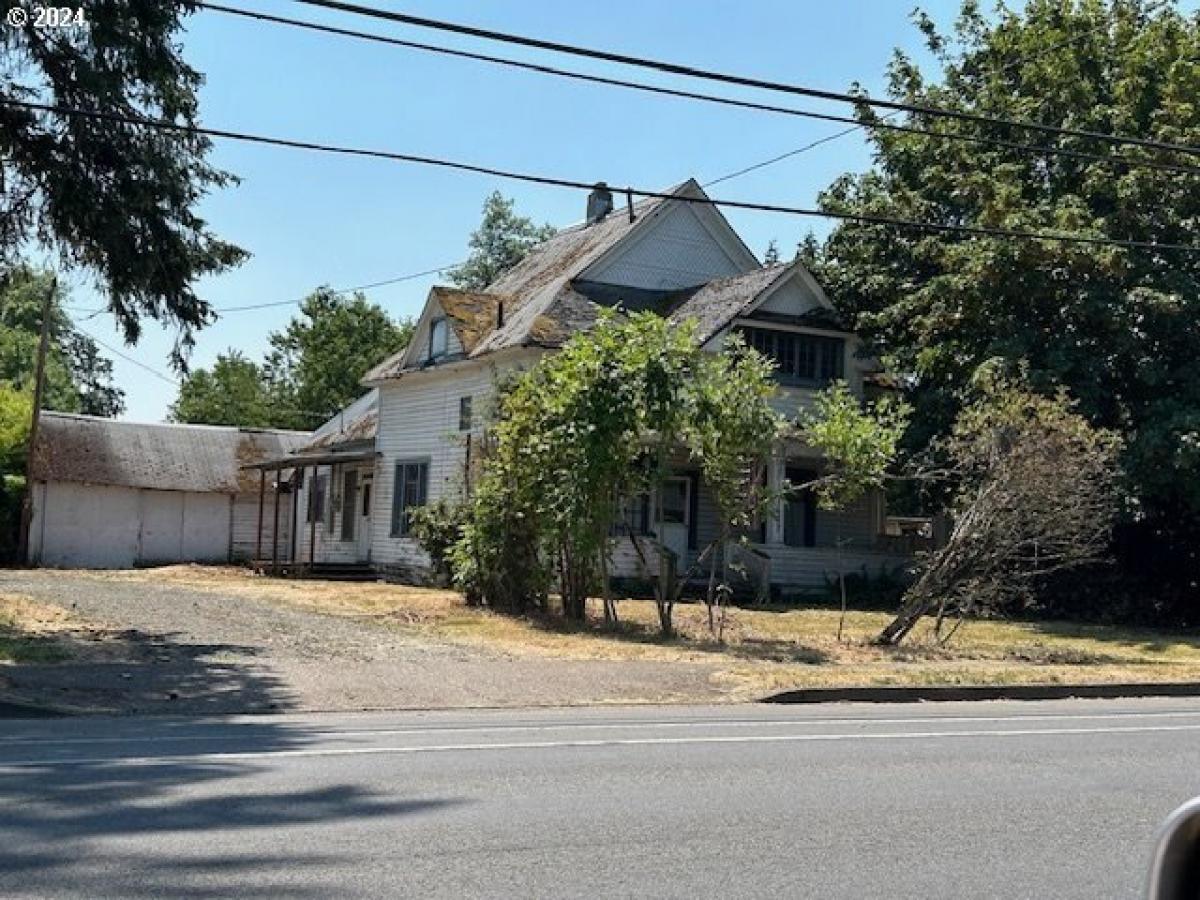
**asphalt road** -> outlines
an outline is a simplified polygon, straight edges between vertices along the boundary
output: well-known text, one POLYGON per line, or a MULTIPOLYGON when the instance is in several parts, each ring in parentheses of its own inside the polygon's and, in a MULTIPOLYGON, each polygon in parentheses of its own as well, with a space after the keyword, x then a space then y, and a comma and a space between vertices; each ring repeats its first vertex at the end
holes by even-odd
POLYGON ((636 708, 178 719, 0 720, 0 897, 357 897, 908 897, 1085 898, 1138 896, 1155 828, 1172 808, 1200 791, 1200 702, 1172 700, 810 707, 636 708))

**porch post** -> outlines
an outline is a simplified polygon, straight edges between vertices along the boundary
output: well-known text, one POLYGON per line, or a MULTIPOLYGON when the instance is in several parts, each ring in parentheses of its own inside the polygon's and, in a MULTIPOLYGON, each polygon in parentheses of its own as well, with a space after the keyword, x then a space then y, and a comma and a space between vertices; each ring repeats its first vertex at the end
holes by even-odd
MULTIPOLYGON (((310 547, 309 562, 310 570, 309 574, 311 575, 315 564, 315 552, 316 518, 314 514, 315 494, 318 468, 315 464, 312 468, 312 476, 309 484, 308 495, 308 510, 310 530, 310 547)), ((324 502, 328 502, 327 497, 324 502)))
POLYGON ((279 496, 280 492, 279 477, 279 469, 277 471, 274 483, 273 522, 272 545, 272 573, 277 576, 279 571, 278 552, 279 508, 279 496))
MULTIPOLYGON (((769 491, 779 491, 786 476, 786 461, 783 455, 782 448, 777 447, 772 450, 771 457, 767 464, 767 483, 769 491)), ((766 540, 768 544, 783 544, 784 516, 784 500, 780 497, 772 505, 772 512, 766 524, 766 540)))
POLYGON ((256 545, 255 553, 253 562, 255 567, 257 566, 262 557, 262 533, 264 506, 265 482, 265 469, 260 469, 260 486, 258 502, 256 545))
POLYGON ((295 575, 295 566, 298 560, 299 531, 298 504, 299 485, 298 470, 293 468, 291 482, 291 511, 289 523, 288 563, 292 574, 295 575))

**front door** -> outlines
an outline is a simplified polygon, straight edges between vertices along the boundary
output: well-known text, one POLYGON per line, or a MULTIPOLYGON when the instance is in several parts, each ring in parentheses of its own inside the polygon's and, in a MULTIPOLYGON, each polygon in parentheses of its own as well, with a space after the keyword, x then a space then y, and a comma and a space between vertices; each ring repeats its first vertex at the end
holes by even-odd
POLYGON ((686 477, 673 477, 665 480, 661 489, 661 494, 655 530, 659 541, 674 552, 681 563, 685 561, 687 556, 690 519, 691 481, 686 477))
POLYGON ((373 478, 371 474, 364 474, 359 491, 356 514, 358 519, 356 532, 357 550, 357 557, 359 561, 366 562, 370 561, 372 536, 371 521, 371 512, 373 500, 373 478))

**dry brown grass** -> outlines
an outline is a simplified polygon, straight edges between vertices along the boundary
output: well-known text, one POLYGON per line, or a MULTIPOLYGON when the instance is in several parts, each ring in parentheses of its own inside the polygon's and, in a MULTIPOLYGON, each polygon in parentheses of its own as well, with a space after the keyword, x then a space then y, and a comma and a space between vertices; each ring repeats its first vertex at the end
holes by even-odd
POLYGON ((919 629, 907 644, 897 649, 878 648, 868 643, 889 618, 883 613, 853 612, 848 615, 845 642, 836 641, 837 612, 829 609, 730 609, 725 644, 719 645, 709 637, 703 606, 677 607, 678 638, 665 643, 657 638, 655 609, 649 601, 625 600, 619 604, 622 628, 609 631, 596 622, 574 628, 556 620, 511 617, 464 606, 459 595, 450 591, 393 585, 281 580, 255 576, 241 569, 178 566, 146 571, 86 574, 111 579, 168 581, 193 588, 225 592, 328 614, 371 620, 433 639, 481 647, 515 656, 534 655, 574 659, 628 659, 705 662, 718 666, 717 677, 735 694, 808 686, 943 684, 1066 683, 1117 681, 1192 681, 1200 678, 1200 638, 1152 631, 1059 623, 968 622, 947 647, 937 646, 928 628, 919 629))
POLYGON ((62 661, 70 657, 69 639, 77 635, 82 624, 63 609, 53 605, 39 603, 25 596, 0 593, 0 663, 41 663, 62 661))

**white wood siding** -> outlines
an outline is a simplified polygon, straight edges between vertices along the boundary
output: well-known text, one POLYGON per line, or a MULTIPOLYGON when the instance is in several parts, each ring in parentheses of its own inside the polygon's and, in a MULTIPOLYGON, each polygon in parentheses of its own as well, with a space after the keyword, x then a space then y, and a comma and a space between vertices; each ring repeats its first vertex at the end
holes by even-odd
MULTIPOLYGON (((603 260, 582 275, 586 280, 652 290, 675 289, 694 286, 718 277, 730 276, 744 271, 700 220, 695 210, 689 204, 674 204, 629 246, 609 260, 603 260)), ((610 215, 622 215, 622 211, 616 210, 610 215)))
POLYGON ((516 367, 529 367, 541 353, 537 351, 522 351, 491 362, 467 362, 442 370, 426 370, 380 386, 379 424, 376 448, 379 453, 375 481, 372 552, 372 563, 425 569, 430 561, 412 538, 391 535, 395 464, 408 461, 429 461, 428 502, 449 496, 460 496, 464 481, 465 433, 459 431, 460 398, 471 395, 473 412, 472 433, 478 434, 485 419, 497 376, 516 367))
MULTIPOLYGON (((258 543, 258 528, 259 496, 257 492, 238 494, 234 500, 232 528, 232 561, 244 562, 254 557, 258 543)), ((278 493, 279 519, 278 559, 289 560, 291 531, 292 497, 290 493, 278 493)), ((263 500, 263 512, 261 546, 262 557, 268 559, 272 557, 272 539, 274 523, 274 505, 277 497, 269 481, 263 500)))
MULTIPOLYGON (((310 560, 310 538, 315 535, 316 546, 315 561, 319 563, 351 563, 368 561, 359 550, 357 529, 364 523, 356 520, 354 536, 346 540, 342 540, 342 520, 347 511, 344 494, 345 473, 352 469, 359 472, 355 507, 350 513, 357 517, 364 475, 377 471, 372 465, 353 464, 333 466, 325 465, 317 467, 316 472, 326 479, 326 496, 322 519, 312 527, 308 514, 308 497, 312 482, 313 469, 309 468, 305 474, 305 485, 298 493, 297 556, 297 562, 306 563, 310 560)), ((374 534, 373 523, 384 512, 379 508, 376 487, 378 480, 377 474, 372 487, 370 526, 374 534)))
POLYGON ((756 310, 787 315, 800 315, 822 305, 816 294, 797 277, 790 277, 757 306, 756 310))

